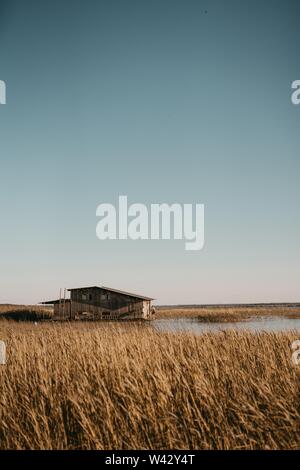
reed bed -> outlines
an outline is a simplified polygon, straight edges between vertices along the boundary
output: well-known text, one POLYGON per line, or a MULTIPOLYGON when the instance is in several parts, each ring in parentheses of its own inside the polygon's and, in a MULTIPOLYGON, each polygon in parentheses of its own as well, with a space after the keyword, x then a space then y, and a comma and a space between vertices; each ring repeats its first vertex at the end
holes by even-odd
POLYGON ((12 320, 17 321, 31 321, 50 320, 53 315, 53 309, 51 308, 34 305, 30 306, 31 305, 22 305, 4 304, 0 304, 0 319, 12 320))
POLYGON ((299 367, 291 363, 291 342, 298 337, 296 333, 255 333, 230 331, 198 336, 188 333, 158 333, 151 325, 84 323, 57 324, 45 323, 40 324, 0 321, 0 339, 7 343, 7 364, 0 366, 0 449, 248 449, 300 449, 300 434, 299 367))
POLYGON ((187 307, 183 308, 177 307, 157 307, 157 318, 175 319, 182 318, 198 319, 199 321, 206 322, 230 322, 245 321, 261 317, 274 317, 274 316, 290 318, 300 318, 300 307, 284 306, 236 306, 228 307, 218 306, 204 307, 198 306, 200 307, 187 307))

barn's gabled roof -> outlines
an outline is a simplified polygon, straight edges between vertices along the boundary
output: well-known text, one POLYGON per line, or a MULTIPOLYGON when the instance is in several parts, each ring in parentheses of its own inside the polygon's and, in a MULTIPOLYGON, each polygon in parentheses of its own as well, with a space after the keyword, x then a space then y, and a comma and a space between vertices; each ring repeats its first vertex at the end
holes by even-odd
POLYGON ((115 289, 103 286, 88 286, 90 287, 71 288, 67 290, 70 291, 78 290, 93 289, 99 289, 104 290, 109 292, 113 292, 132 297, 139 299, 146 300, 155 300, 152 298, 148 297, 139 295, 139 294, 130 293, 128 292, 115 289))

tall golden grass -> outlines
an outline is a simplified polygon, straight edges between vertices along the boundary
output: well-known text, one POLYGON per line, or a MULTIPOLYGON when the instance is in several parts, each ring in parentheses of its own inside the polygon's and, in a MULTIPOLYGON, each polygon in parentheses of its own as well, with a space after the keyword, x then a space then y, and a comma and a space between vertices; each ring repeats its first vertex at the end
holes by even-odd
POLYGON ((69 324, 37 324, 0 321, 0 339, 7 342, 7 364, 0 367, 0 449, 294 449, 300 447, 300 434, 299 367, 291 363, 291 342, 298 337, 296 333, 277 333, 223 332, 198 336, 188 333, 163 333, 155 331, 151 325, 85 323, 69 324))

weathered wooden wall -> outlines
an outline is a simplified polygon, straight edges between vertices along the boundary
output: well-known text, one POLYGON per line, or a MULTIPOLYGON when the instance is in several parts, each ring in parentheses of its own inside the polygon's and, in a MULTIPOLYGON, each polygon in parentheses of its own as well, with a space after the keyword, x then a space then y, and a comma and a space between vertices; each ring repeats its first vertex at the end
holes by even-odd
POLYGON ((55 319, 57 317, 63 319, 70 319, 70 303, 69 301, 65 302, 62 299, 60 303, 55 303, 54 306, 54 315, 55 319))
POLYGON ((71 290, 71 300, 64 305, 63 301, 59 304, 54 304, 54 314, 56 318, 63 319, 103 319, 150 319, 150 300, 144 300, 121 293, 104 290, 97 288, 83 288, 81 289, 71 290))

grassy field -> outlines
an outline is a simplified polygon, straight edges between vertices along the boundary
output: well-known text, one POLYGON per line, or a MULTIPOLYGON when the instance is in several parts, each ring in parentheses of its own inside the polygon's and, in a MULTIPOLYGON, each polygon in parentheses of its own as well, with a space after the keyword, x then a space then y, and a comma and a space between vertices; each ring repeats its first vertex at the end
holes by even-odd
POLYGON ((7 342, 7 364, 0 366, 1 409, 0 449, 293 449, 300 448, 300 402, 299 398, 300 366, 293 365, 291 359, 291 342, 298 338, 296 333, 277 333, 223 332, 198 336, 188 333, 158 333, 149 324, 87 323, 60 324, 15 322, 2 320, 0 324, 0 339, 7 342))

